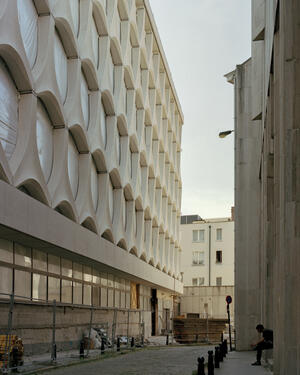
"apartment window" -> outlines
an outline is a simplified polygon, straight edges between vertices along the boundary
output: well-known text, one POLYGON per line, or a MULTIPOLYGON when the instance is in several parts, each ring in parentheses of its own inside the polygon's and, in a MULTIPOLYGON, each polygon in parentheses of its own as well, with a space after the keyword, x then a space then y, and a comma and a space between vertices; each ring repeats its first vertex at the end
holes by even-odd
POLYGON ((216 280, 216 286, 222 286, 222 277, 217 277, 216 280))
POLYGON ((218 241, 222 241, 222 230, 223 229, 219 228, 217 229, 216 230, 216 240, 218 241))
POLYGON ((222 263, 222 251, 218 250, 217 252, 216 250, 216 263, 222 263))
POLYGON ((192 281, 192 286, 200 286, 204 285, 205 279, 204 277, 201 277, 197 278, 193 278, 192 281))
POLYGON ((192 263, 194 265, 204 265, 204 252, 199 251, 195 251, 193 252, 192 263))
POLYGON ((193 230, 193 242, 204 242, 204 232, 206 231, 202 230, 193 230))

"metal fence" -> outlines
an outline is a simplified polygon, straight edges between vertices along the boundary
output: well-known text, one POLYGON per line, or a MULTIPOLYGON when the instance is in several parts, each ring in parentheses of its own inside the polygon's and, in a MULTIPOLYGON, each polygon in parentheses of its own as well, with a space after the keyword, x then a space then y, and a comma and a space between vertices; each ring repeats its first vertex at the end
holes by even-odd
MULTIPOLYGON (((89 357, 91 349, 98 349, 99 353, 106 349, 111 352, 117 350, 117 342, 129 349, 132 345, 132 337, 134 342, 140 346, 144 343, 145 330, 144 311, 127 309, 64 304, 55 300, 48 302, 12 294, 0 293, 0 333, 5 339, 5 343, 0 349, 0 365, 2 373, 6 373, 18 365, 13 357, 12 337, 22 336, 25 349, 31 347, 30 351, 33 355, 35 343, 38 347, 38 336, 43 334, 43 346, 42 351, 49 354, 47 361, 56 362, 57 358, 57 351, 69 349, 78 350, 83 348, 85 357, 89 357), (67 347, 60 343, 63 335, 67 336, 71 344, 67 347), (102 346, 94 346, 94 342, 102 346)), ((31 364, 29 360, 27 365, 31 364)))

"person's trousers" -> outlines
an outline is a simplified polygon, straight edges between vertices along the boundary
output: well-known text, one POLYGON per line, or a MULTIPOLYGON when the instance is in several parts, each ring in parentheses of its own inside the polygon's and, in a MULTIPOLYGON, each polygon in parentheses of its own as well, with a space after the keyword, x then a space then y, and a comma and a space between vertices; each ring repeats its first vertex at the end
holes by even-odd
POLYGON ((254 350, 258 351, 257 352, 257 361, 260 362, 261 360, 262 355, 262 351, 268 349, 272 349, 273 347, 273 343, 271 342, 264 341, 258 344, 257 344, 254 350))

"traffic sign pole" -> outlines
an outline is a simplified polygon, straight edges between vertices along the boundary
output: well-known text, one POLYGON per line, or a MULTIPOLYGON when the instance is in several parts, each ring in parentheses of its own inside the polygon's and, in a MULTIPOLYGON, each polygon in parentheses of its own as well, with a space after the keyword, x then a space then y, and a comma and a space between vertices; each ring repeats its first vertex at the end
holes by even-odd
POLYGON ((232 344, 231 331, 230 316, 230 312, 229 305, 230 305, 232 301, 232 297, 231 296, 227 296, 226 298, 227 306, 228 322, 229 330, 229 337, 230 351, 232 351, 232 344))

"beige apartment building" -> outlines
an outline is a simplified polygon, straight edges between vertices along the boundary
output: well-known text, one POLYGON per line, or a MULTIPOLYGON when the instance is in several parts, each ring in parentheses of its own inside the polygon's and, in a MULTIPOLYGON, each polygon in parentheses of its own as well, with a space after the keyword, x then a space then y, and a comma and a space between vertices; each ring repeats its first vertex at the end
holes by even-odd
POLYGON ((202 219, 197 215, 181 216, 180 235, 180 243, 182 251, 181 256, 181 270, 183 277, 184 286, 230 286, 234 285, 234 222, 232 217, 209 219, 202 219))
POLYGON ((183 291, 179 266, 179 233, 181 198, 180 156, 183 115, 148 0, 0 0, 0 303, 0 332, 7 330, 9 299, 14 303, 12 332, 21 336, 26 350, 47 351, 51 342, 52 305, 58 315, 57 348, 76 347, 90 321, 90 309, 94 309, 93 324, 104 323, 116 334, 136 335, 144 324, 145 336, 159 333, 166 328, 176 306, 174 298, 183 291), (126 322, 132 326, 127 331, 126 322))

